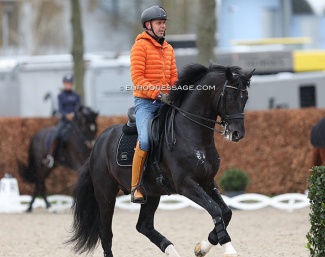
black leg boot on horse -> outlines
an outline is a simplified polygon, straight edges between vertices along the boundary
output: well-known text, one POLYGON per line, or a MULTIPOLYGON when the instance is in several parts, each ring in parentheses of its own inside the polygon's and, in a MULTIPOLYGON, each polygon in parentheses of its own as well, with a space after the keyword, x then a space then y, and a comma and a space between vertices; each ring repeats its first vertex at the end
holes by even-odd
POLYGON ((147 155, 147 151, 144 151, 140 149, 140 144, 141 143, 137 142, 134 154, 132 166, 132 173, 131 194, 131 201, 134 203, 139 203, 144 204, 146 201, 140 189, 140 182, 143 171, 143 170, 147 155))

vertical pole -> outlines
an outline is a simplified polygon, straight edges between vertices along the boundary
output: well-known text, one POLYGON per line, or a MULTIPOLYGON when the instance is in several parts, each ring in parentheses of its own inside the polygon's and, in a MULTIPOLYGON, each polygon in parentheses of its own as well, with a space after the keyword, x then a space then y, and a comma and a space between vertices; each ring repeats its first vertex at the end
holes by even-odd
POLYGON ((290 28, 292 13, 292 1, 290 0, 281 0, 282 18, 282 37, 290 37, 290 28))
POLYGON ((3 48, 3 55, 6 55, 8 50, 9 42, 9 12, 7 8, 4 8, 2 15, 2 30, 3 48))

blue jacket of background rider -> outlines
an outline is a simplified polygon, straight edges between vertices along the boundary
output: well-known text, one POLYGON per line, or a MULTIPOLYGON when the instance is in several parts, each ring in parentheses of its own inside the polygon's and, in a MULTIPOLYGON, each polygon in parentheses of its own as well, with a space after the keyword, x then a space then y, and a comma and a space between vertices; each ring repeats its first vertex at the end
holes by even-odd
POLYGON ((79 95, 74 91, 70 90, 72 91, 63 90, 58 96, 59 110, 59 112, 63 121, 67 121, 65 117, 67 113, 75 113, 76 109, 77 106, 81 104, 81 100, 79 95))

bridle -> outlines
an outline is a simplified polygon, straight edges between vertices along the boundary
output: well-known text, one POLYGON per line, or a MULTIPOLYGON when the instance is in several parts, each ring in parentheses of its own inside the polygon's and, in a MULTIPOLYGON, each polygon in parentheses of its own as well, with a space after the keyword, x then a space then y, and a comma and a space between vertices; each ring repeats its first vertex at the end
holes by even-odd
POLYGON ((220 130, 215 129, 214 126, 212 127, 206 125, 192 118, 194 118, 199 119, 205 121, 206 121, 223 126, 225 129, 223 130, 227 130, 228 122, 228 120, 237 119, 244 119, 244 113, 226 114, 226 110, 225 89, 228 88, 237 89, 235 90, 240 90, 243 92, 247 91, 247 89, 239 89, 235 87, 228 85, 228 80, 226 80, 221 93, 219 97, 217 106, 219 107, 220 105, 221 110, 219 115, 222 121, 218 121, 203 117, 199 115, 194 114, 184 110, 183 109, 172 104, 170 104, 171 107, 176 110, 182 115, 186 118, 199 125, 207 128, 214 131, 214 132, 222 134, 224 132, 220 130))
POLYGON ((219 105, 221 109, 219 116, 221 117, 221 121, 214 120, 194 114, 172 104, 168 104, 172 107, 168 112, 170 112, 169 117, 170 122, 165 121, 165 139, 168 149, 171 150, 173 149, 173 145, 177 142, 174 134, 174 120, 175 112, 178 111, 182 115, 189 120, 214 132, 222 134, 226 134, 228 130, 228 120, 237 119, 244 119, 244 113, 227 114, 226 111, 225 88, 230 88, 243 91, 244 93, 248 89, 241 89, 228 85, 228 80, 226 80, 221 93, 218 99, 217 105, 219 109, 219 105), (214 125, 213 127, 206 125, 199 121, 194 119, 197 119, 213 123, 214 125), (222 130, 214 129, 215 124, 221 125, 224 129, 222 130), (171 140, 168 139, 168 135, 170 136, 171 140))

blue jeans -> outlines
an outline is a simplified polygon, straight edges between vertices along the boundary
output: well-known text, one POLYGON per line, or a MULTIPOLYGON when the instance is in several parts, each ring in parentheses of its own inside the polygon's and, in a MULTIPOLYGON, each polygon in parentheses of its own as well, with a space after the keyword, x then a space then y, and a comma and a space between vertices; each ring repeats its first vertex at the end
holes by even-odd
POLYGON ((155 101, 151 99, 147 99, 143 98, 135 97, 134 101, 135 105, 136 121, 136 125, 138 133, 138 140, 140 144, 140 149, 144 151, 148 151, 149 149, 149 132, 148 130, 149 122, 156 114, 159 109, 163 104, 163 103, 159 101, 155 101))

